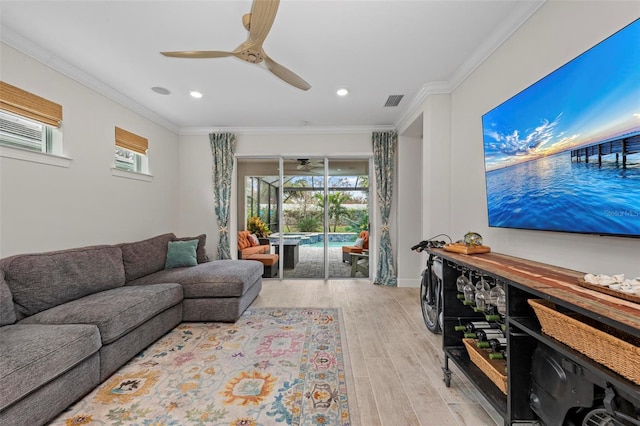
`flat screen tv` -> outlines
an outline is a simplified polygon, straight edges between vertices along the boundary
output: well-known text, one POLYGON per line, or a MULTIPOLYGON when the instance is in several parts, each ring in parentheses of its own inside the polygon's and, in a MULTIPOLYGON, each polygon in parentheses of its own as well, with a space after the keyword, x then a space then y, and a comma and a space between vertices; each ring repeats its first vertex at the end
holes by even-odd
POLYGON ((511 228, 636 237, 640 237, 640 18, 482 116, 486 184, 489 227, 511 228))

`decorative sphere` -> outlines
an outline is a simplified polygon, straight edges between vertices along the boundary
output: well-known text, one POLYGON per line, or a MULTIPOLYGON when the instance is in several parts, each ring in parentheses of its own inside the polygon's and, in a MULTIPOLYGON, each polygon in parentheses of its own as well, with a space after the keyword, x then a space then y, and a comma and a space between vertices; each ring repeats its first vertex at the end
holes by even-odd
POLYGON ((468 232, 464 237, 463 241, 464 241, 465 245, 470 246, 479 246, 483 244, 483 239, 481 235, 477 233, 473 232, 468 232))

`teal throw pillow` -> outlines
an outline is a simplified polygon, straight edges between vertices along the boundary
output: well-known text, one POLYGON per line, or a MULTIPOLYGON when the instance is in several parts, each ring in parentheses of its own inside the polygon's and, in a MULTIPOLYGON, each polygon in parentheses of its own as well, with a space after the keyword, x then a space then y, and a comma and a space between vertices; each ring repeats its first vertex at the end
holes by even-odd
POLYGON ((168 242, 168 250, 165 265, 165 269, 169 269, 178 267, 193 266, 197 266, 197 260, 196 251, 198 243, 198 239, 182 241, 172 241, 168 242))

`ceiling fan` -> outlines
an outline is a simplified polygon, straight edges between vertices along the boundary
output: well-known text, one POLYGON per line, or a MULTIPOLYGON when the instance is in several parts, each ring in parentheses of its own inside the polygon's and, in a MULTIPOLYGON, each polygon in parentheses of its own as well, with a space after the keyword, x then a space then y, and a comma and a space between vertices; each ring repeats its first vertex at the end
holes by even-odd
POLYGON ((163 56, 182 58, 215 58, 233 56, 253 64, 259 64, 263 62, 268 70, 287 83, 305 91, 312 88, 307 82, 293 72, 271 59, 264 51, 262 45, 271 28, 275 18, 279 4, 279 0, 254 0, 250 13, 243 15, 242 20, 243 25, 249 32, 248 39, 232 51, 189 51, 161 52, 163 56))
POLYGON ((300 170, 311 171, 311 169, 319 168, 323 168, 324 167, 324 163, 319 160, 300 159, 296 159, 299 163, 295 169, 300 170))

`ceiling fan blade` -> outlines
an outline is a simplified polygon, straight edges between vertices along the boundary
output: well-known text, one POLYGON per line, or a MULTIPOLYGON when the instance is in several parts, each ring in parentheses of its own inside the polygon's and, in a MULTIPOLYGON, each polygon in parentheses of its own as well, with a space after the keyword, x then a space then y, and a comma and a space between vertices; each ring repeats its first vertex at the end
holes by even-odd
POLYGON ((159 52, 163 55, 168 57, 185 58, 214 58, 225 57, 234 55, 234 52, 216 51, 177 51, 173 52, 159 52))
POLYGON ((279 64, 266 55, 266 53, 262 49, 261 54, 264 60, 266 66, 268 70, 281 79, 287 83, 302 90, 309 90, 311 87, 311 85, 290 70, 279 64))
POLYGON ((254 0, 251 11, 248 24, 249 30, 249 36, 244 45, 251 48, 257 48, 262 45, 270 30, 275 19, 279 4, 279 0, 254 0))

